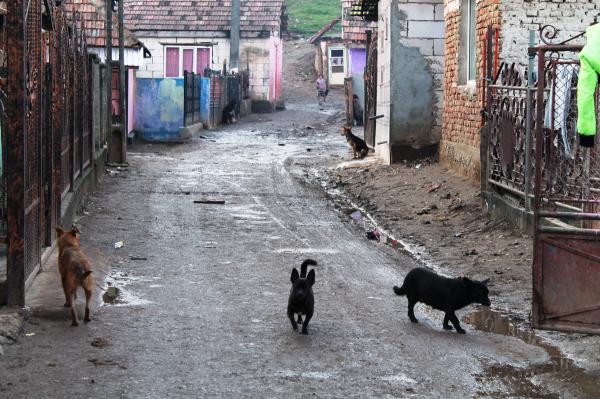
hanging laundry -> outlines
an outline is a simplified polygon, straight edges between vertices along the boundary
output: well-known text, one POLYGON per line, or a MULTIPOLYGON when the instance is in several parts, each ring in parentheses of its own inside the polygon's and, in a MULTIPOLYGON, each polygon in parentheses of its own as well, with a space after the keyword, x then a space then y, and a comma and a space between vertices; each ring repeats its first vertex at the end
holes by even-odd
POLYGON ((579 74, 577 98, 578 106, 578 115, 577 128, 579 135, 581 147, 593 147, 596 131, 596 124, 595 91, 598 82, 600 71, 600 24, 595 24, 586 29, 587 43, 582 50, 580 54, 580 63, 581 65, 579 74))
POLYGON ((544 124, 546 128, 558 130, 561 136, 565 153, 567 156, 571 155, 571 145, 569 140, 567 128, 566 124, 567 118, 571 110, 571 103, 573 75, 576 73, 577 65, 571 64, 564 64, 560 63, 556 65, 556 76, 552 83, 550 90, 550 95, 546 106, 545 119, 544 124), (554 122, 552 119, 554 116, 554 122))

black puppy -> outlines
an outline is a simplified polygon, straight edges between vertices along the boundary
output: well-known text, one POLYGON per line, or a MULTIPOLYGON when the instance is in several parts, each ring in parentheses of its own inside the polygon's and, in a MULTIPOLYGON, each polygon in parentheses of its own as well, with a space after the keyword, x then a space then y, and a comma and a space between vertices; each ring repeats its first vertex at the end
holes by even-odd
POLYGON ((313 315, 314 305, 314 297, 312 287, 315 282, 315 270, 311 269, 307 276, 307 268, 309 265, 314 266, 318 263, 311 259, 306 259, 301 265, 301 272, 299 276, 297 269, 293 268, 291 276, 291 280, 292 286, 289 298, 287 312, 289 318, 292 324, 294 330, 298 330, 298 323, 302 323, 302 315, 306 316, 302 327, 302 334, 308 334, 307 327, 313 315), (298 314, 297 323, 294 318, 294 314, 298 314))
POLYGON ((222 119, 223 123, 227 124, 231 124, 235 122, 236 106, 237 104, 235 100, 231 100, 225 107, 222 112, 222 119))
POLYGON ((478 303, 486 306, 490 306, 489 292, 487 286, 489 279, 481 282, 471 280, 465 277, 452 279, 440 276, 431 271, 424 268, 415 268, 408 273, 401 288, 394 286, 393 290, 398 295, 406 295, 408 300, 408 316, 413 323, 419 323, 414 314, 414 307, 417 302, 422 302, 434 308, 445 312, 443 328, 450 331, 453 327, 448 324, 450 320, 458 333, 465 334, 454 312, 472 303, 478 303))

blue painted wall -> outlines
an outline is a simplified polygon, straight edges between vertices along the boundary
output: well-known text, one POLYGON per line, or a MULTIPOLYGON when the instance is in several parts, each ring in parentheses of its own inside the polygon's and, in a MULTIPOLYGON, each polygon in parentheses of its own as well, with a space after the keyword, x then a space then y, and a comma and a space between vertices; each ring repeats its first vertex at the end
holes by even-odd
POLYGON ((183 118, 184 114, 183 106, 184 104, 184 84, 183 79, 163 78, 158 79, 144 78, 137 78, 135 125, 135 131, 144 139, 150 141, 177 141, 179 138, 179 130, 184 124, 183 118))
POLYGON ((200 110, 201 120, 204 126, 210 126, 210 78, 203 77, 201 78, 200 97, 200 110))

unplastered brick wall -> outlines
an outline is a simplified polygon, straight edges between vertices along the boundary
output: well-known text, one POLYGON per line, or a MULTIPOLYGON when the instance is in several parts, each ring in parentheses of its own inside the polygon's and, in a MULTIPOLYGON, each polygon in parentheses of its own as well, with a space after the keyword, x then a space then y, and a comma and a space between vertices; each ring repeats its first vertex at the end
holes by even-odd
POLYGON ((460 63, 465 61, 461 54, 460 42, 461 32, 461 7, 467 7, 467 0, 446 0, 445 7, 446 37, 444 101, 442 140, 440 147, 440 157, 442 161, 457 171, 475 179, 479 179, 479 132, 483 124, 481 113, 483 102, 483 92, 485 37, 488 26, 501 27, 501 15, 499 7, 500 0, 482 0, 477 2, 476 29, 477 34, 476 49, 476 65, 477 75, 474 85, 461 81, 460 76, 460 63))
POLYGON ((271 65, 271 46, 270 39, 242 39, 240 43, 240 58, 239 65, 240 69, 249 68, 250 78, 250 82, 249 93, 252 99, 261 100, 265 100, 269 99, 269 92, 271 73, 270 69, 271 65))
MULTIPOLYGON (((527 64, 527 50, 530 30, 538 31, 542 26, 551 25, 559 29, 558 38, 561 41, 576 35, 592 24, 595 18, 600 19, 600 0, 502 0, 499 7, 502 16, 501 47, 501 60, 519 65, 522 72, 527 64)), ((581 38, 573 44, 583 44, 585 39, 581 38)))

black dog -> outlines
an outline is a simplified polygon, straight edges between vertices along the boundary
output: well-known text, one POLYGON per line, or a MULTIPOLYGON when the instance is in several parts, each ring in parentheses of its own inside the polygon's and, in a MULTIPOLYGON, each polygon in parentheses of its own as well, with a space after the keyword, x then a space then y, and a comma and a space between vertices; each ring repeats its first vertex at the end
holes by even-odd
POLYGON ((422 302, 434 308, 445 312, 443 328, 450 331, 452 327, 447 323, 451 321, 458 333, 465 334, 454 312, 472 303, 478 303, 486 306, 490 306, 489 292, 487 286, 489 279, 482 282, 471 280, 465 277, 452 279, 440 276, 424 268, 415 268, 408 273, 401 288, 394 286, 393 290, 398 295, 406 295, 408 299, 408 316, 413 323, 419 323, 414 314, 414 307, 417 302, 422 302))
POLYGON ((298 323, 302 323, 302 315, 304 315, 305 319, 302 325, 302 334, 308 334, 307 327, 313 315, 314 305, 314 297, 312 287, 315 282, 315 270, 311 269, 307 276, 307 268, 309 265, 316 266, 317 262, 307 258, 301 265, 301 272, 299 276, 297 269, 293 268, 291 276, 291 280, 292 286, 289 298, 287 313, 294 330, 298 330, 298 323), (297 323, 294 318, 294 314, 298 314, 297 323))
POLYGON ((235 100, 231 100, 225 107, 222 112, 222 119, 223 123, 227 124, 231 124, 235 122, 236 111, 236 107, 237 103, 235 100))

